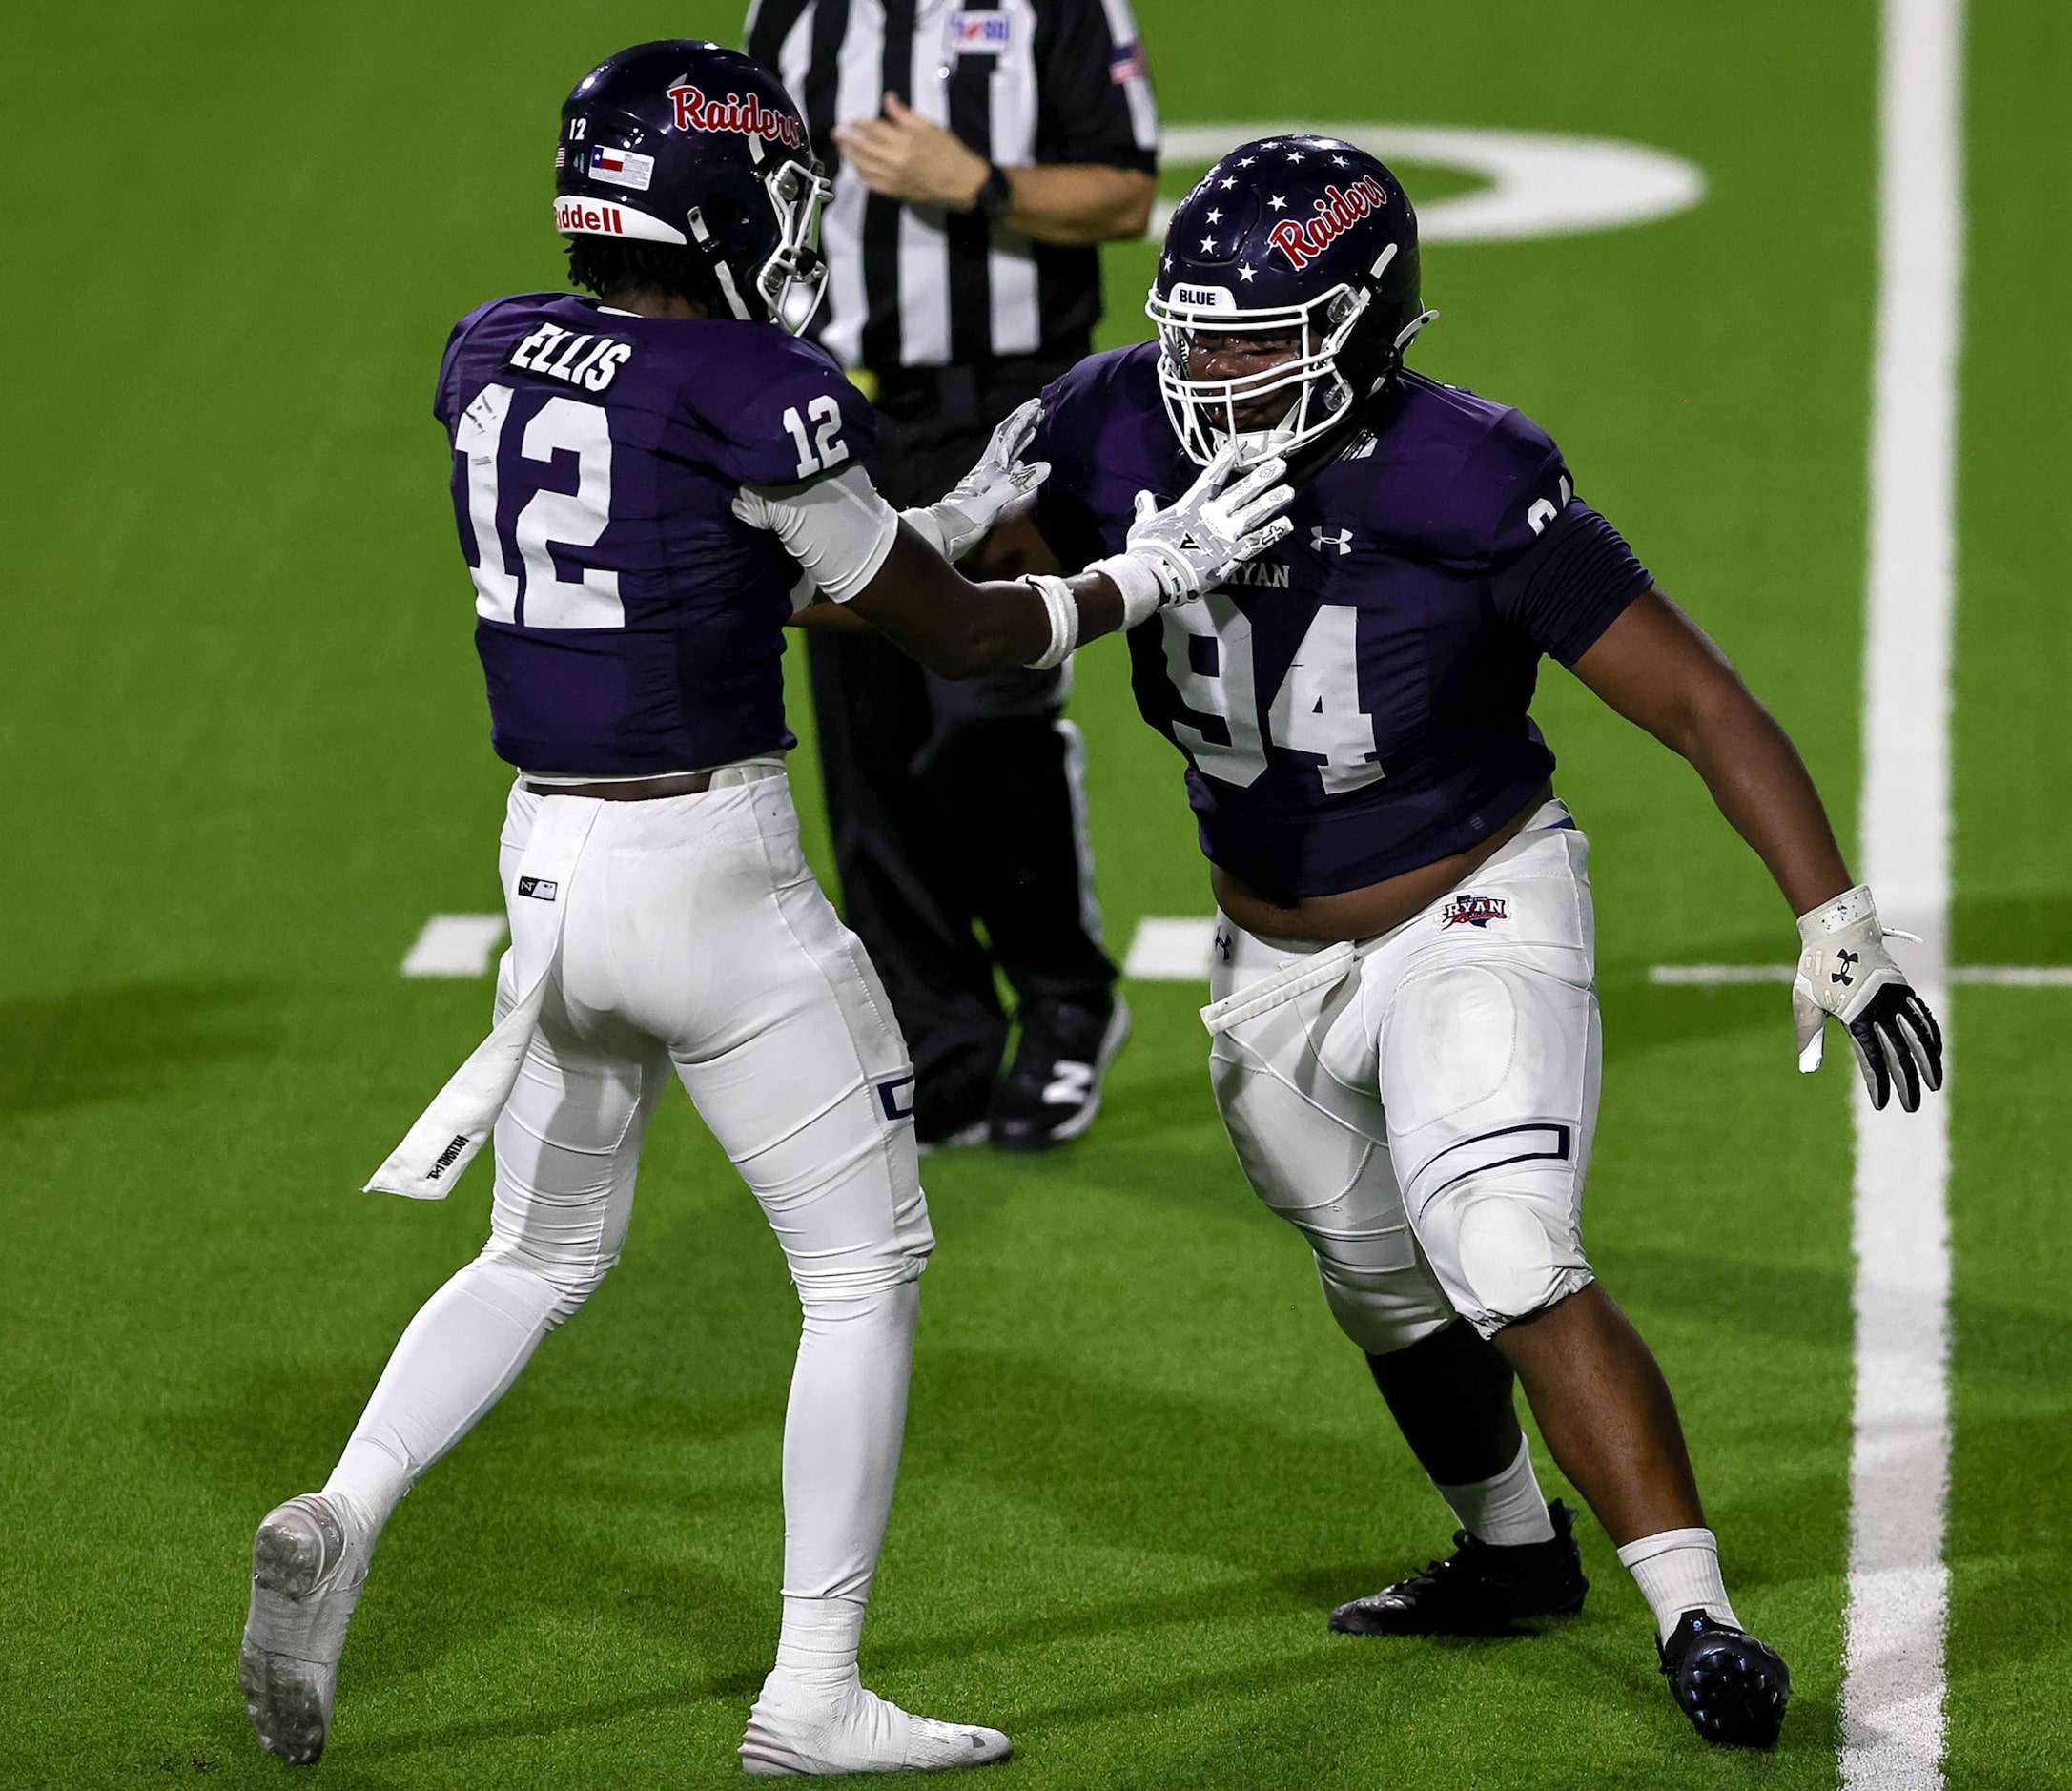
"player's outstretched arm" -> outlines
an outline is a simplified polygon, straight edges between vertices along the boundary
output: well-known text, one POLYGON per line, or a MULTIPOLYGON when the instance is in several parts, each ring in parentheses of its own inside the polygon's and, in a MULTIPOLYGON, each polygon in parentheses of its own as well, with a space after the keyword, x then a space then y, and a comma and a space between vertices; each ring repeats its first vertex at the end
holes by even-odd
POLYGON ((1068 580, 971 582, 946 561, 912 524, 903 520, 896 539, 877 574, 846 607, 938 676, 958 679, 1016 667, 1057 663, 1077 644, 1128 626, 1122 592, 1109 576, 1088 572, 1068 580), (1062 637, 1072 643, 1052 657, 1062 637))
POLYGON ((1747 688, 1724 654, 1657 586, 1631 604, 1573 666, 1577 676, 1610 706, 1686 758, 1702 777, 1723 815, 1757 853, 1797 916, 1803 950, 1793 992, 1802 1070, 1818 1067, 1825 1017, 1835 1015, 1847 1026, 1875 1105, 1882 1109, 1896 1084, 1905 1111, 1918 1107, 1922 1086, 1941 1087, 1941 1040, 1935 1019, 1890 956, 1869 890, 1853 882, 1819 794, 1789 736, 1747 688))
POLYGON ((849 607, 937 674, 956 679, 1020 666, 1057 666, 1083 640, 1137 625, 1161 608, 1190 600, 1223 581, 1234 567, 1283 537, 1290 525, 1280 514, 1292 496, 1281 459, 1269 459, 1241 471, 1235 445, 1217 457, 1180 499, 1161 509, 1149 492, 1140 493, 1124 551, 1094 563, 1073 579, 1038 573, 1015 582, 966 580, 905 520, 876 573, 849 599, 849 607))

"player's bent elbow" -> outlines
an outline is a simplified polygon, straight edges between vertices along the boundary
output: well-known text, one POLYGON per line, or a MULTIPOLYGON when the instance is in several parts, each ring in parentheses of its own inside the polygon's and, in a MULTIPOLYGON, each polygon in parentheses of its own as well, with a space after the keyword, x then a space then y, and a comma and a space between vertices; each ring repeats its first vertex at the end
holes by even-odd
POLYGON ((996 639, 967 618, 933 618, 923 628, 881 626, 880 631, 887 633, 901 649, 932 674, 952 681, 964 681, 1004 668, 1007 664, 996 639))
POLYGON ((942 644, 918 656, 928 670, 949 681, 961 682, 1011 668, 1015 661, 1003 658, 999 651, 983 640, 970 638, 952 644, 942 644))
POLYGON ((1156 195, 1156 182, 1150 175, 1138 175, 1115 209, 1112 227, 1105 240, 1139 240, 1147 235, 1156 195))

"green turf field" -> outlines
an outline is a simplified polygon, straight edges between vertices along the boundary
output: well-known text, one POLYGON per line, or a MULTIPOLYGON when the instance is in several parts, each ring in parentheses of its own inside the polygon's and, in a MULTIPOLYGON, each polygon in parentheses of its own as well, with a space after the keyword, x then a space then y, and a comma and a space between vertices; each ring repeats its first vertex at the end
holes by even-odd
MULTIPOLYGON (((558 280, 545 196, 558 101, 590 61, 642 36, 737 32, 732 6, 137 6, 12 10, 7 401, 0 404, 0 716, 9 846, 0 965, 0 1786, 272 1782, 234 1685, 252 1527, 272 1503, 322 1480, 399 1328, 485 1231, 487 1173, 436 1206, 355 1192, 482 1028, 488 984, 403 981, 396 966, 428 914, 491 910, 501 802, 429 386, 452 318, 484 298, 558 280)), ((1139 1027, 1087 1142, 1034 1163, 958 1152, 926 1165, 940 1249, 927 1278, 907 1460, 863 1662, 874 1687, 916 1708, 998 1722, 1018 1744, 1001 1785, 1194 1787, 1829 1786, 1836 1776, 1851 1385, 1848 1079, 1796 1077, 1782 990, 1651 988, 1649 963, 1786 958, 1791 917, 1687 771, 1550 669, 1539 710, 1595 854, 1609 1072, 1588 1220, 1593 1260, 1653 1342, 1677 1388, 1740 1613, 1788 1654, 1798 1697, 1774 1759, 1708 1756, 1659 1689, 1642 1601, 1589 1523, 1590 1612, 1546 1638, 1453 1646, 1327 1637, 1324 1610, 1441 1553, 1448 1525, 1320 1302, 1300 1241, 1251 1202, 1210 1107, 1196 987, 1133 986, 1139 1027)), ((1458 0, 1445 7, 1142 0, 1139 11, 1168 121, 1312 116, 1598 133, 1673 150, 1706 171, 1709 200, 1666 223, 1562 240, 1428 250, 1423 369, 1526 406, 1560 439, 1583 484, 1782 714, 1848 826, 1856 793, 1874 242, 1876 10, 1867 0, 1458 0)), ((776 1632, 778 1440, 796 1319, 777 1247, 685 1101, 653 1131, 626 1262, 481 1428, 398 1512, 355 1626, 322 1782, 347 1788, 722 1784, 776 1632)), ((1956 789, 1957 962, 2072 963, 2072 614, 2068 616, 2072 10, 2045 0, 1976 0, 1973 18, 1956 789)), ((2072 991, 1968 988, 1957 999, 1950 1783, 1983 1788, 2072 1784, 2072 1329, 2062 1138, 2072 991)), ((1139 916, 1208 912, 1175 754, 1134 719, 1116 646, 1079 658, 1102 893, 1118 952, 1139 916)), ((1149 249, 1112 254, 1110 340, 1139 336, 1149 249)), ((817 841, 810 741, 793 772, 817 841)), ((1413 168, 1413 196, 1461 183, 1413 168)))

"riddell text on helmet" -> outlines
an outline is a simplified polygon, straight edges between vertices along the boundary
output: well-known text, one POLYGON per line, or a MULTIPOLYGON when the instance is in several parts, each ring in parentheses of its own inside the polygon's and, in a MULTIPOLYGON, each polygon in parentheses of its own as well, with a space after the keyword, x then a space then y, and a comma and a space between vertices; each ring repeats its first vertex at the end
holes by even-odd
POLYGON ((596 234, 626 234, 623 212, 616 206, 564 196, 556 199, 556 228, 563 232, 585 232, 596 234))
POLYGON ((731 93, 724 100, 708 100, 699 88, 687 84, 669 88, 667 94, 673 103, 675 128, 711 133, 731 133, 776 141, 788 148, 802 149, 808 143, 804 127, 798 119, 765 106, 752 92, 746 99, 731 93))
POLYGON ((1294 269, 1300 270, 1352 226, 1387 203, 1387 194, 1371 175, 1345 191, 1334 184, 1327 189, 1324 196, 1314 200, 1314 216, 1308 220, 1285 219, 1273 226, 1268 241, 1283 253, 1294 269))

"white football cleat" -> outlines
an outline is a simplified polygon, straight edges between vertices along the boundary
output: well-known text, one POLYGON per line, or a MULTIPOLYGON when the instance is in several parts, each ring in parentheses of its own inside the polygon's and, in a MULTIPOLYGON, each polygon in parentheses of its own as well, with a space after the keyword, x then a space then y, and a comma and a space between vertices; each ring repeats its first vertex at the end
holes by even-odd
POLYGON ((269 1513, 259 1526, 254 1544, 252 1595, 237 1672, 248 1716, 262 1746, 291 1765, 314 1764, 323 1752, 332 1718, 338 1665, 349 1621, 365 1581, 369 1551, 358 1543, 348 1523, 328 1499, 313 1493, 293 1498, 269 1513))
POLYGON ((772 1671, 750 1715, 740 1752, 745 1772, 752 1776, 828 1775, 861 1772, 936 1772, 987 1764, 1009 1758, 1013 1744, 1004 1733, 983 1726, 946 1722, 913 1715, 862 1687, 853 1674, 846 1682, 831 1685, 772 1671))

